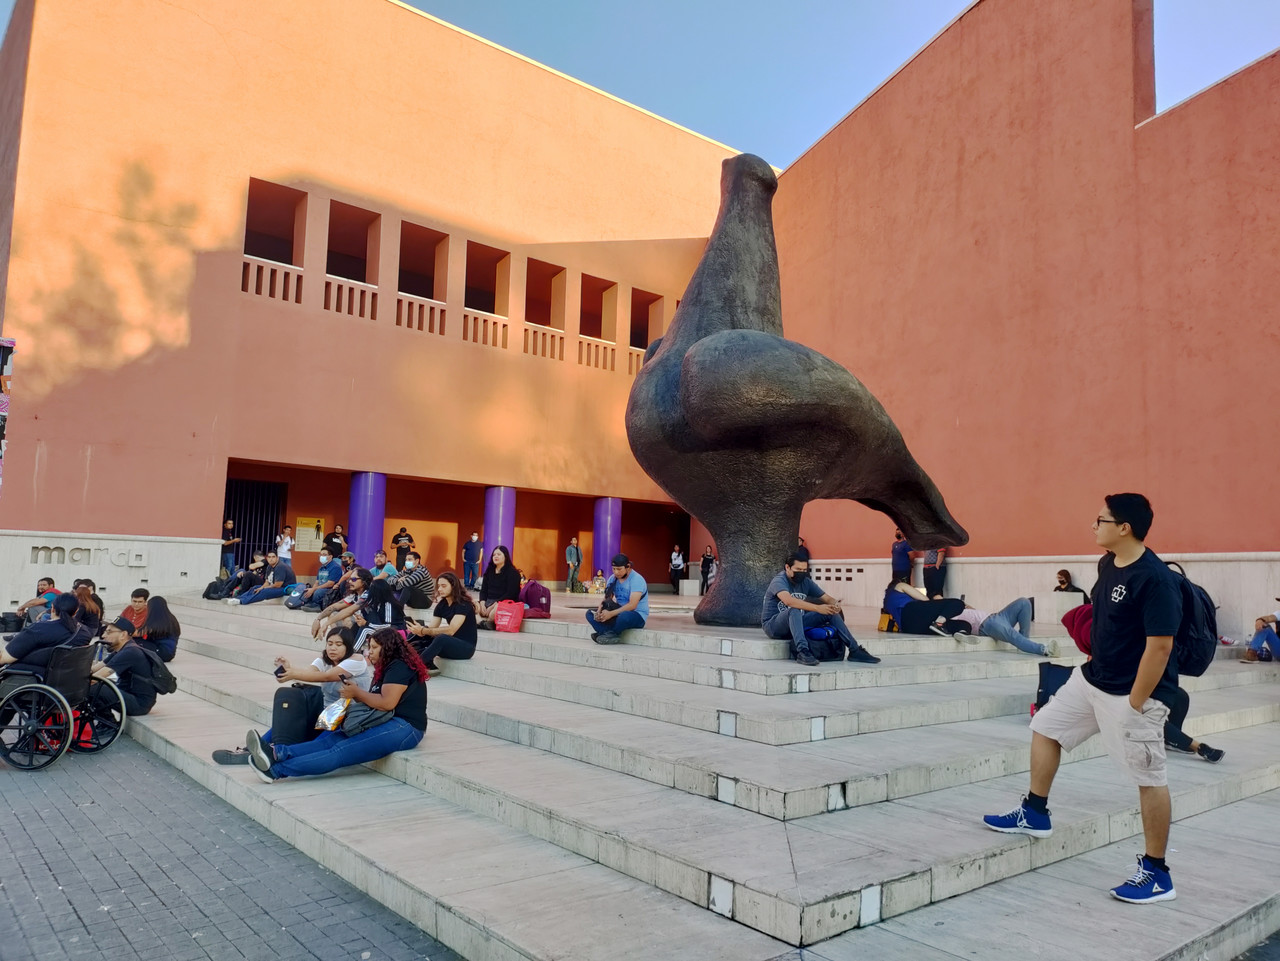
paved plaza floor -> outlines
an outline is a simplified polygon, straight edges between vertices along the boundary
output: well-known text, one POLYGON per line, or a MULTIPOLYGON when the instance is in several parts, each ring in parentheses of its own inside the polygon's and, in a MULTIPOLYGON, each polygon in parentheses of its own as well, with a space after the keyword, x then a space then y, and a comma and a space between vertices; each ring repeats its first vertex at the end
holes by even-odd
MULTIPOLYGON (((458 955, 360 892, 126 737, 97 756, 68 755, 44 772, 24 773, 0 768, 0 961, 62 961, 84 957, 108 961, 243 961, 346 961, 456 961, 458 955)), ((369 831, 377 832, 377 811, 370 811, 369 831)))

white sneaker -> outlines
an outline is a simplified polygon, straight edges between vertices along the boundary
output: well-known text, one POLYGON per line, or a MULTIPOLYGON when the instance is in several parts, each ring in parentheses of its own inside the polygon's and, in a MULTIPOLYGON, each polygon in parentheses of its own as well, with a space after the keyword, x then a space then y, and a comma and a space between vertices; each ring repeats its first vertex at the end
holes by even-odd
POLYGON ((236 605, 240 604, 239 598, 228 598, 226 601, 227 604, 232 605, 236 605))
POLYGON ((957 632, 952 635, 957 642, 960 642, 970 644, 977 644, 979 640, 977 636, 967 632, 957 632))
POLYGON ((1056 639, 1051 638, 1041 643, 1044 648, 1044 656, 1055 658, 1059 656, 1059 646, 1056 639))

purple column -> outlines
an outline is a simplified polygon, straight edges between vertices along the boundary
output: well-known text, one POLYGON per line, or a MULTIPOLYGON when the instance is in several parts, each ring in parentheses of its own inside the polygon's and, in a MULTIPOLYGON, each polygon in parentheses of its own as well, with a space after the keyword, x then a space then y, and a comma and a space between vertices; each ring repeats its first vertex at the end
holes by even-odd
POLYGON ((372 564, 376 551, 383 548, 385 519, 386 475, 381 473, 366 472, 353 474, 350 489, 348 534, 349 548, 355 556, 358 564, 365 567, 372 564))
POLYGON ((622 503, 620 498, 602 497, 595 500, 592 563, 592 575, 597 569, 604 571, 606 578, 610 573, 612 558, 620 552, 622 503))
MULTIPOLYGON (((514 538, 516 498, 516 490, 509 487, 490 487, 485 490, 485 509, 482 539, 484 550, 480 565, 481 574, 487 566, 494 549, 499 546, 504 546, 514 554, 514 538)), ((513 558, 517 563, 519 558, 513 558)))

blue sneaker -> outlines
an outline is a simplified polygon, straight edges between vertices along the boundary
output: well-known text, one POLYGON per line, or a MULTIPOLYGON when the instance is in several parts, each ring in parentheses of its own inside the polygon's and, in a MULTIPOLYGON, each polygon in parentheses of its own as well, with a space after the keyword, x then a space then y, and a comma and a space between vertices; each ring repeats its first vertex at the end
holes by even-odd
POLYGON ((1140 904, 1176 899, 1176 892, 1169 872, 1158 868, 1148 862, 1144 856, 1138 856, 1139 867, 1136 873, 1122 884, 1110 891, 1112 897, 1129 903, 1140 904))
POLYGON ((1025 834, 1033 837, 1046 838, 1052 835, 1051 819, 1048 811, 1041 813, 1027 806, 1024 800, 1018 807, 1003 815, 984 815, 983 822, 988 828, 1002 833, 1025 834))

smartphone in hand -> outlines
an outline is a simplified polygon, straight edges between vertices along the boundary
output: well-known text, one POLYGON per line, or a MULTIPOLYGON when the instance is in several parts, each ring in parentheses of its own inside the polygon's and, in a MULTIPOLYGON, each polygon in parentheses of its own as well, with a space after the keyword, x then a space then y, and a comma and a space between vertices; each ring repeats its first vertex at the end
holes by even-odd
POLYGON ((353 676, 348 674, 343 673, 339 675, 339 680, 343 683, 349 683, 353 680, 353 676))
POLYGON ((280 665, 275 668, 274 672, 273 672, 275 676, 279 677, 284 674, 286 669, 284 665, 280 665))

